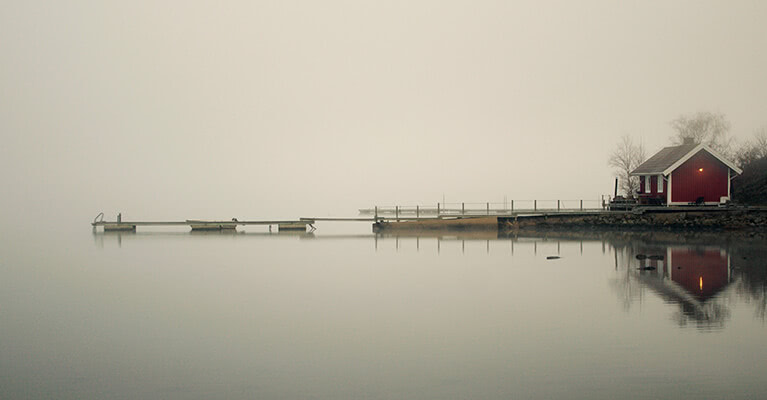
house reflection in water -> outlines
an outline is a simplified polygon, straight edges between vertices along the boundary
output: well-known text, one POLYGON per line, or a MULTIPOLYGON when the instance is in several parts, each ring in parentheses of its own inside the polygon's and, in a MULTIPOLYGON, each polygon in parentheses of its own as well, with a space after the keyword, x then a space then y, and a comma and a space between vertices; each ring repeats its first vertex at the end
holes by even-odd
POLYGON ((686 290, 700 301, 704 302, 717 294, 729 284, 730 280, 729 271, 729 257, 724 249, 712 248, 695 249, 691 248, 669 248, 667 252, 671 279, 686 290))
MULTIPOLYGON (((692 320, 701 328, 711 328, 722 327, 730 312, 722 301, 720 294, 727 288, 731 281, 730 272, 730 258, 725 248, 714 246, 688 246, 675 244, 667 246, 650 245, 637 247, 637 256, 633 257, 638 265, 628 270, 637 271, 636 276, 641 284, 661 296, 666 301, 680 305, 680 311, 674 318, 683 326, 692 320)), ((629 262, 629 266, 636 263, 629 262)))

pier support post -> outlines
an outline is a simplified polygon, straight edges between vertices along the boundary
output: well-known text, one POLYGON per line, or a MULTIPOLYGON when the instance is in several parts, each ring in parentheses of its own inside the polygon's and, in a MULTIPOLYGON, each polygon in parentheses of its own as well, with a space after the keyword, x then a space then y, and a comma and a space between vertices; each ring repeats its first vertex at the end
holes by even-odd
POLYGON ((486 204, 487 208, 486 206, 487 211, 487 215, 490 215, 490 207, 489 202, 486 204))
POLYGON ((465 213, 465 203, 462 202, 461 205, 461 214, 464 215, 465 213))
POLYGON ((560 200, 557 200, 557 210, 559 213, 560 209, 560 200))
POLYGON ((514 200, 511 200, 511 211, 513 214, 514 210, 514 200))
POLYGON ((419 218, 420 214, 419 205, 417 205, 416 208, 416 218, 419 218))
POLYGON ((534 211, 537 211, 537 200, 534 200, 534 211))
POLYGON ((580 209, 582 212, 583 208, 583 201, 581 198, 580 203, 580 209))
POLYGON ((378 218, 378 208, 376 205, 374 208, 375 212, 374 210, 374 217, 377 222, 378 218))
POLYGON ((399 206, 395 206, 395 218, 398 222, 399 218, 399 206))
POLYGON ((440 214, 440 204, 438 201, 437 206, 436 212, 438 218, 440 214))

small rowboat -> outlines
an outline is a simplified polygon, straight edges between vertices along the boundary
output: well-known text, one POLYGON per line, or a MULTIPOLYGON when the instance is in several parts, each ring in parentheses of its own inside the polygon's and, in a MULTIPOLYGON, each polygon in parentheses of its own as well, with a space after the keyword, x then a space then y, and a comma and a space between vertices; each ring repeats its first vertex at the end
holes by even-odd
POLYGON ((192 220, 185 220, 190 225, 192 230, 203 231, 233 230, 235 230, 238 222, 218 221, 192 220))

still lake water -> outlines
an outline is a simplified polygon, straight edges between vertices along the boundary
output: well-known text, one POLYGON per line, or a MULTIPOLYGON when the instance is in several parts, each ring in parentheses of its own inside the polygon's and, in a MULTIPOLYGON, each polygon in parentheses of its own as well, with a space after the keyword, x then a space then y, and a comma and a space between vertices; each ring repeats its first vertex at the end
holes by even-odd
POLYGON ((146 229, 130 234, 92 233, 89 228, 4 234, 0 257, 0 399, 48 398, 53 399, 219 398, 364 399, 529 398, 552 399, 767 398, 767 328, 766 317, 767 245, 763 240, 717 235, 544 233, 500 238, 497 232, 462 234, 446 232, 416 236, 374 235, 368 225, 321 224, 314 234, 271 234, 260 228, 237 234, 204 234, 146 229), (664 260, 637 259, 637 254, 662 255, 664 260))

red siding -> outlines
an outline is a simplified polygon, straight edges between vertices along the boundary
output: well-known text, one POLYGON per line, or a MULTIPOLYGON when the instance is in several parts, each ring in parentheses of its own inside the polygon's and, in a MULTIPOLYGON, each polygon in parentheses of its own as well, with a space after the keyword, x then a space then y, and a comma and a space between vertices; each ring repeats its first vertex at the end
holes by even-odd
POLYGON ((671 173, 672 191, 672 202, 683 202, 688 203, 696 201, 698 197, 704 197, 704 202, 719 202, 721 196, 728 196, 728 167, 704 150, 699 152, 688 160, 671 173))

